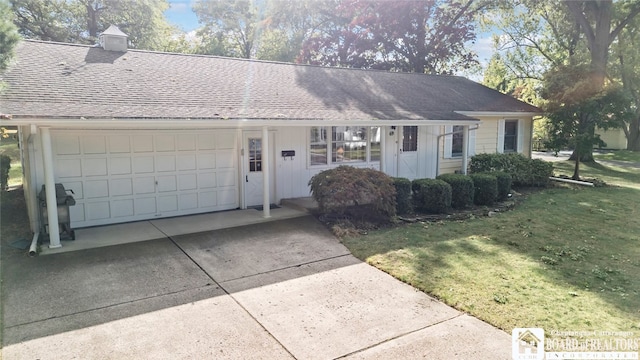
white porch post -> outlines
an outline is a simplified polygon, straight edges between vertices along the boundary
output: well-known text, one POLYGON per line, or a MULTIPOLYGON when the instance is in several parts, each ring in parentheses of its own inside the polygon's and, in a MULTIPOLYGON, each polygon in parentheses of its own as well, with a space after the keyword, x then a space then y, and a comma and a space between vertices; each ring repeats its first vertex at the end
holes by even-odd
POLYGON ((59 229, 56 194, 53 162, 52 145, 50 131, 49 127, 41 127, 40 129, 43 161, 44 167, 44 173, 46 200, 46 204, 48 224, 48 229, 50 241, 50 248, 61 248, 59 229))
POLYGON ((261 153, 262 161, 263 187, 263 218, 270 218, 270 186, 269 182, 270 176, 270 155, 268 150, 269 148, 269 137, 268 126, 263 126, 262 131, 262 155, 261 153))
POLYGON ((379 169, 381 172, 386 173, 386 165, 385 161, 386 147, 386 142, 387 128, 386 126, 382 126, 379 131, 380 141, 380 169, 379 169))
POLYGON ((463 128, 463 139, 462 160, 462 173, 466 175, 467 173, 468 164, 469 134, 469 125, 464 125, 463 128))

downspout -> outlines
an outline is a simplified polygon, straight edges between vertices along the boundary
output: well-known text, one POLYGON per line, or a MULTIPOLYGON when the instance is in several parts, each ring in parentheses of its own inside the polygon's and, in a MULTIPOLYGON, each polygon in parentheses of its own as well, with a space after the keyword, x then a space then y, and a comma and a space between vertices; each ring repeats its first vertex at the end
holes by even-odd
MULTIPOLYGON (((451 135, 462 132, 465 130, 461 131, 455 131, 438 135, 437 138, 437 148, 436 155, 437 153, 436 164, 436 178, 439 174, 440 152, 440 138, 445 137, 443 136, 451 135)), ((468 131, 474 131, 478 129, 479 129, 479 125, 475 125, 477 126, 473 128, 469 128, 468 131)))
POLYGON ((30 257, 33 257, 37 255, 37 247, 38 239, 40 234, 37 230, 34 234, 29 250, 29 253, 28 253, 30 257))

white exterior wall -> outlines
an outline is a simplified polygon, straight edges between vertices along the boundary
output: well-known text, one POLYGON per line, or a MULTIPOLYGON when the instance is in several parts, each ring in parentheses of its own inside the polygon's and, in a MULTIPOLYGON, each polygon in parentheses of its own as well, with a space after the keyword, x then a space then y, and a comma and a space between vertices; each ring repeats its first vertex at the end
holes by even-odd
MULTIPOLYGON (((533 122, 532 117, 504 117, 493 116, 489 117, 477 117, 482 121, 475 133, 475 154, 488 153, 496 153, 498 150, 498 137, 500 120, 521 119, 524 126, 521 132, 523 136, 522 139, 522 154, 527 157, 531 157, 531 138, 533 122)), ((462 164, 462 159, 458 158, 448 159, 444 157, 445 152, 443 139, 440 139, 440 159, 439 174, 449 173, 453 173, 457 170, 461 170, 462 164)), ((445 126, 440 128, 441 133, 445 133, 445 126)))
POLYGON ((596 134, 599 134, 601 139, 606 143, 605 149, 612 149, 621 150, 627 148, 627 139, 625 135, 624 130, 620 129, 611 129, 607 130, 596 128, 596 134))

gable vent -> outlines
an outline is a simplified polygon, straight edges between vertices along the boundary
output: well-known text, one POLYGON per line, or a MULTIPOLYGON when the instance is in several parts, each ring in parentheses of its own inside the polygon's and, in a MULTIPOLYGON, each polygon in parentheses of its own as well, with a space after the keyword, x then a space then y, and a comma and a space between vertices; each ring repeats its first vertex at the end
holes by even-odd
POLYGON ((105 50, 112 51, 127 52, 127 41, 128 35, 124 34, 116 25, 112 25, 99 36, 99 45, 105 50))

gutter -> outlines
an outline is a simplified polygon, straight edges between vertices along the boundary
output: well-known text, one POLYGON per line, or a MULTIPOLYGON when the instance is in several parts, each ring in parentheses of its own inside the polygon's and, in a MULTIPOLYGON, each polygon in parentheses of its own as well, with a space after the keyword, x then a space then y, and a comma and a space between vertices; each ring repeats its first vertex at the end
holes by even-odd
POLYGON ((37 245, 39 236, 39 232, 35 232, 29 249, 29 253, 28 253, 30 257, 33 257, 37 255, 37 245))
MULTIPOLYGON (((437 136, 437 147, 436 156, 437 154, 436 161, 436 178, 439 174, 440 154, 440 139, 445 136, 463 132, 464 131, 455 131, 447 133, 441 134, 437 136)), ((477 130, 481 126, 477 125, 473 128, 469 128, 469 131, 473 131, 477 130)))

